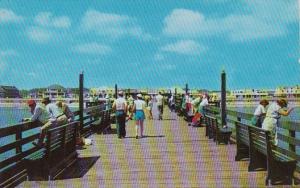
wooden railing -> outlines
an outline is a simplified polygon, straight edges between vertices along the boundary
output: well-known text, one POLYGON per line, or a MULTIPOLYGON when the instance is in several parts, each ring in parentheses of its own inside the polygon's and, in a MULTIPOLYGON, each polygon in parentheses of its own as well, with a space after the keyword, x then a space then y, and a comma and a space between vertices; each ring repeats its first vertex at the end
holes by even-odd
MULTIPOLYGON (((0 187, 12 187, 18 184, 26 179, 26 171, 24 165, 22 161, 25 157, 41 149, 32 145, 33 141, 38 138, 39 134, 39 130, 37 128, 42 126, 35 122, 25 122, 3 128, 0 128, 0 187)), ((80 125, 80 130, 81 136, 85 137, 93 133, 90 125, 94 122, 101 118, 101 115, 105 114, 104 112, 110 113, 111 110, 103 110, 103 105, 98 106, 93 106, 89 108, 84 109, 83 125, 80 125)), ((79 111, 75 111, 75 121, 79 121, 79 111)))
MULTIPOLYGON (((297 160, 297 164, 296 171, 300 173, 300 122, 284 121, 279 120, 279 122, 278 126, 281 130, 277 132, 278 136, 278 139, 279 143, 275 150, 279 151, 279 152, 297 160)), ((232 137, 235 138, 235 132, 236 134, 235 128, 235 124, 236 122, 240 122, 248 126, 252 125, 251 124, 251 119, 253 116, 252 114, 234 111, 235 110, 226 110, 226 114, 227 118, 226 117, 227 126, 228 126, 233 129, 233 132, 232 137)), ((207 113, 215 115, 217 119, 220 119, 220 111, 219 109, 215 107, 210 106, 205 109, 207 113)))

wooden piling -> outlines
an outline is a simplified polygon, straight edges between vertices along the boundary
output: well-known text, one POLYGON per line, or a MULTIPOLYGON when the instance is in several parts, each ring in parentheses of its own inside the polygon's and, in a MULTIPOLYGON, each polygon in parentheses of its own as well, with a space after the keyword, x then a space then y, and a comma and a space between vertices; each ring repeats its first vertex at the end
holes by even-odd
POLYGON ((83 94, 84 96, 83 90, 84 86, 83 84, 84 78, 83 71, 79 76, 79 116, 80 128, 80 132, 82 132, 83 124, 83 118, 84 102, 84 98, 83 94))
POLYGON ((224 70, 221 73, 221 110, 220 108, 221 112, 221 121, 222 125, 226 125, 226 74, 224 70))

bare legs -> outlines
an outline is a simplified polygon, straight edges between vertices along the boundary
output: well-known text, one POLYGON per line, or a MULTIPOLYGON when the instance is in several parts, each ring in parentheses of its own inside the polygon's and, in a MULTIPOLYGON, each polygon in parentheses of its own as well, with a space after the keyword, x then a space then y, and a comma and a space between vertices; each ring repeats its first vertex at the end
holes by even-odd
POLYGON ((136 120, 136 129, 135 127, 136 131, 136 137, 138 140, 139 127, 140 129, 140 137, 143 137, 144 126, 143 125, 143 120, 136 120))

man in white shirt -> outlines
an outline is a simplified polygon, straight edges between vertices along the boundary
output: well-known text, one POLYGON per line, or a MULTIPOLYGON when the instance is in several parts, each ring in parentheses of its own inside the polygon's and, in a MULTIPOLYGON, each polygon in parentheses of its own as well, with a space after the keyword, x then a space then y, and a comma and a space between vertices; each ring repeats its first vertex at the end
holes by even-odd
POLYGON ((42 99, 42 103, 46 106, 46 109, 50 114, 51 115, 50 120, 52 122, 52 126, 58 126, 62 125, 67 124, 68 120, 67 116, 63 113, 62 109, 58 108, 58 107, 55 103, 51 103, 49 97, 47 97, 42 99))
POLYGON ((270 103, 266 100, 261 100, 260 103, 255 110, 253 118, 251 120, 251 124, 253 125, 261 128, 262 127, 262 123, 265 117, 266 113, 266 106, 270 103))
POLYGON ((156 97, 156 101, 159 114, 159 120, 162 120, 163 108, 163 95, 162 97, 161 92, 159 92, 159 93, 156 97))
POLYGON ((264 120, 262 124, 262 128, 271 132, 272 136, 274 136, 274 144, 277 145, 278 143, 277 135, 278 121, 281 117, 282 116, 288 116, 291 112, 293 109, 294 108, 285 109, 283 109, 287 107, 287 101, 284 99, 280 99, 275 102, 272 103, 267 110, 265 119, 264 120))
POLYGON ((127 111, 127 103, 123 96, 125 96, 124 95, 123 91, 119 91, 118 94, 119 95, 118 99, 115 100, 113 104, 112 109, 116 111, 116 116, 117 134, 119 139, 125 138, 126 134, 125 124, 127 111))
POLYGON ((37 142, 33 142, 34 145, 41 147, 43 144, 44 138, 49 127, 50 127, 51 123, 50 119, 51 115, 46 109, 44 105, 37 104, 34 100, 31 99, 27 101, 27 103, 30 109, 32 115, 31 118, 26 118, 22 120, 25 121, 33 121, 31 122, 37 121, 42 124, 41 128, 40 129, 40 134, 37 142))

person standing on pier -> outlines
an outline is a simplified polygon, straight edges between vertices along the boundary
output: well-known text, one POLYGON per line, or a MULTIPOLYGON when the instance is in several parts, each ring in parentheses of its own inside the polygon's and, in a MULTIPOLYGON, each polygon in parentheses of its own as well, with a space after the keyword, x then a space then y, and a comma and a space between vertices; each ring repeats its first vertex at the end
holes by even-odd
POLYGON ((119 139, 125 138, 126 134, 125 124, 127 111, 127 103, 123 96, 124 96, 123 90, 118 92, 119 97, 115 100, 112 106, 112 109, 116 111, 116 118, 117 134, 119 139))
POLYGON ((149 102, 148 103, 147 108, 149 112, 149 118, 150 120, 153 119, 152 111, 154 100, 153 102, 154 98, 153 96, 150 96, 149 102))
POLYGON ((254 115, 251 120, 251 124, 254 126, 256 126, 260 128, 262 127, 262 124, 264 120, 266 113, 266 106, 270 103, 266 100, 264 99, 260 101, 260 103, 255 110, 254 115))
POLYGON ((164 100, 162 95, 160 94, 162 94, 160 90, 159 93, 156 97, 156 102, 159 114, 159 120, 162 120, 163 110, 163 101, 164 103, 163 99, 164 100))
POLYGON ((51 123, 50 119, 51 115, 46 109, 44 105, 37 104, 34 99, 31 99, 27 101, 27 105, 29 106, 31 114, 32 114, 31 118, 25 118, 21 120, 24 121, 30 121, 34 122, 36 121, 40 124, 42 125, 40 129, 40 134, 37 142, 33 142, 34 145, 38 146, 42 146, 43 144, 44 138, 48 129, 51 125, 51 123))
POLYGON ((143 133, 144 129, 143 124, 145 118, 145 114, 144 111, 146 107, 146 104, 144 100, 142 100, 142 95, 140 94, 137 95, 137 100, 134 101, 134 106, 133 108, 135 112, 136 128, 135 126, 136 132, 136 138, 137 140, 139 138, 138 133, 140 127, 140 135, 141 139, 143 137, 143 133))
POLYGON ((288 103, 287 102, 285 99, 280 99, 275 102, 272 103, 269 107, 267 111, 266 116, 263 122, 262 127, 262 128, 271 132, 272 136, 276 136, 274 138, 274 144, 277 145, 278 143, 277 135, 278 121, 281 117, 281 115, 286 116, 288 116, 293 109, 294 108, 287 109, 283 109, 286 108, 288 103))
POLYGON ((188 124, 188 126, 191 126, 192 124, 192 120, 194 115, 193 111, 192 98, 190 97, 190 93, 187 93, 185 98, 186 110, 185 108, 186 112, 186 115, 188 116, 186 116, 188 124))
POLYGON ((134 98, 132 96, 131 94, 127 100, 128 102, 128 120, 132 120, 133 116, 133 112, 134 98))

